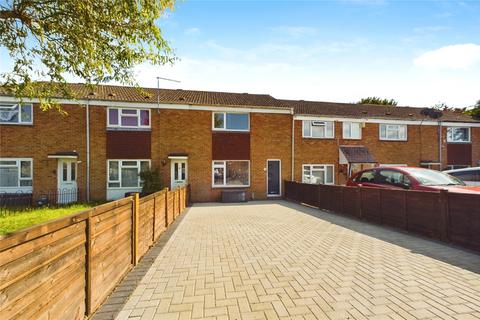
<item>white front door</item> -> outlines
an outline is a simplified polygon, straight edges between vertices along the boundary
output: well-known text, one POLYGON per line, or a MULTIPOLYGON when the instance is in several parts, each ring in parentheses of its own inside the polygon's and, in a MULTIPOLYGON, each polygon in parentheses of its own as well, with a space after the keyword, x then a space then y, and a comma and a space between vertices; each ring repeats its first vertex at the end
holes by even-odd
POLYGON ((173 160, 172 158, 171 163, 171 187, 172 191, 173 189, 187 185, 188 178, 187 161, 188 160, 173 160))
POLYGON ((77 200, 77 159, 59 159, 57 172, 58 186, 57 203, 64 204, 78 201, 77 200))

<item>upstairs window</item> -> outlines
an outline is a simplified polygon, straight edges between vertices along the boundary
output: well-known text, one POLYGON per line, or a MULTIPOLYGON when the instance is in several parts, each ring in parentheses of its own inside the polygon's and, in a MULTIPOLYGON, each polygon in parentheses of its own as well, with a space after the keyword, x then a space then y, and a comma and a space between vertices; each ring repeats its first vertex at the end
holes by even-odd
POLYGON ((21 188, 25 187, 31 191, 32 183, 33 172, 32 165, 32 159, 30 158, 25 159, 11 158, 0 158, 0 188, 21 188))
POLYGON ((33 108, 31 104, 25 104, 25 105, 6 103, 0 103, 0 124, 32 124, 32 116, 33 108))
POLYGON ((343 139, 361 139, 361 135, 362 123, 358 122, 343 122, 343 139))
POLYGON ((468 127, 448 127, 447 130, 447 142, 452 143, 468 143, 471 141, 470 138, 470 128, 468 127))
POLYGON ((150 109, 138 109, 116 108, 108 108, 108 114, 107 118, 108 127, 113 128, 150 128, 150 109))
POLYGON ((399 124, 380 124, 379 128, 380 132, 380 140, 395 141, 406 141, 407 139, 407 125, 399 124))
POLYGON ((249 131, 249 113, 240 113, 218 112, 213 112, 213 130, 220 131, 249 131))
POLYGON ((303 120, 303 137, 310 138, 334 138, 334 121, 327 121, 307 120, 303 120))
POLYGON ((140 188, 143 186, 143 182, 140 177, 140 173, 149 170, 150 166, 150 160, 108 160, 108 188, 140 188))

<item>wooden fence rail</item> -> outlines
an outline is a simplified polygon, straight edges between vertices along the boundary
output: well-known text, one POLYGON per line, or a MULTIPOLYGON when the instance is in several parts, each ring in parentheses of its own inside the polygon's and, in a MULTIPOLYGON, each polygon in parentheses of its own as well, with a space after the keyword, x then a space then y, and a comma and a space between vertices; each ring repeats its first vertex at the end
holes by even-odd
POLYGON ((438 192, 432 192, 405 190, 399 190, 359 187, 353 187, 326 185, 316 185, 285 181, 285 198, 320 208, 347 215, 371 222, 402 229, 414 233, 452 243, 471 249, 480 251, 480 195, 449 192, 443 190, 438 192))
POLYGON ((188 186, 171 191, 165 190, 139 199, 138 194, 115 201, 69 216, 11 234, 0 239, 0 312, 2 319, 36 319, 40 318, 59 319, 83 319, 93 314, 128 272, 148 250, 168 227, 186 208, 188 196, 188 186))

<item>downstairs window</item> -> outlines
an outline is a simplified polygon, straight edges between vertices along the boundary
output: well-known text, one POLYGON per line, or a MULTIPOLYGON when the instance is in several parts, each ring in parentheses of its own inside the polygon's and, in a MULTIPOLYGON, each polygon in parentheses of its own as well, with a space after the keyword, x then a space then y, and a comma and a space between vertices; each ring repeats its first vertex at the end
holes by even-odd
POLYGON ((236 161, 213 161, 212 176, 212 183, 213 187, 248 187, 250 184, 250 162, 247 160, 238 160, 236 161))
POLYGON ((150 167, 150 160, 108 160, 108 188, 139 188, 143 186, 143 182, 140 177, 140 173, 144 171, 148 171, 150 167))

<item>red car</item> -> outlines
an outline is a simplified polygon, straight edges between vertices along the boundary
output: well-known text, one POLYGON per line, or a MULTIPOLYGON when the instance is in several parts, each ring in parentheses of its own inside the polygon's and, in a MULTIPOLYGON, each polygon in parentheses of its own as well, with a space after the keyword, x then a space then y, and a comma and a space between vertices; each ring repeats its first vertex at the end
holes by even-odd
POLYGON ((361 171, 357 173, 348 180, 347 186, 361 186, 378 188, 399 189, 419 190, 428 191, 437 191, 442 189, 446 189, 450 192, 471 193, 480 193, 480 187, 470 186, 466 186, 465 183, 457 178, 442 172, 423 168, 411 167, 378 167, 361 171))

